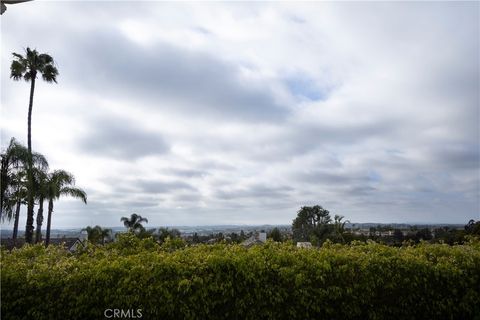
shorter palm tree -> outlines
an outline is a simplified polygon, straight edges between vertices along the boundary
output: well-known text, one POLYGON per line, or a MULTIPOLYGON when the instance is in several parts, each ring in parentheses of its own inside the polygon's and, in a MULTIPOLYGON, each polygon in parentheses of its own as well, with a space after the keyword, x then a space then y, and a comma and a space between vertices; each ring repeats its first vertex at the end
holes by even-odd
POLYGON ((112 230, 107 228, 103 228, 98 225, 94 227, 88 226, 86 228, 82 229, 82 231, 86 231, 88 236, 88 240, 92 243, 96 244, 100 243, 105 244, 105 240, 110 240, 112 237, 112 230))
POLYGON ((144 226, 143 228, 142 222, 148 223, 148 219, 144 218, 141 216, 135 213, 133 213, 130 218, 126 217, 122 217, 120 220, 128 230, 130 232, 138 233, 146 230, 145 229, 144 226))
POLYGON ((343 242, 345 241, 344 237, 345 229, 345 224, 350 222, 351 221, 347 220, 342 221, 344 217, 344 216, 339 215, 335 215, 334 218, 334 237, 341 242, 343 242))
POLYGON ((46 193, 45 199, 48 200, 48 215, 46 235, 45 245, 48 246, 50 241, 51 219, 53 211, 54 205, 54 201, 59 199, 62 196, 69 196, 80 199, 86 204, 87 202, 87 195, 82 189, 74 187, 75 183, 74 176, 66 171, 62 170, 56 170, 49 174, 46 183, 47 192, 46 193))
MULTIPOLYGON (((17 239, 20 210, 21 204, 26 204, 28 192, 27 174, 28 160, 28 149, 20 143, 15 140, 15 138, 11 138, 10 143, 6 150, 1 155, 1 180, 0 184, 1 188, 0 193, 0 213, 2 221, 14 219, 13 239, 17 239)), ((44 171, 48 169, 48 163, 45 157, 38 153, 33 153, 32 158, 34 171, 44 171)))
POLYGON ((33 172, 34 182, 34 189, 35 199, 38 200, 38 205, 39 203, 36 220, 36 226, 37 224, 36 230, 35 243, 41 242, 42 234, 41 230, 44 218, 43 214, 44 202, 45 198, 48 193, 48 186, 47 182, 48 178, 48 174, 47 170, 40 170, 35 167, 33 172))

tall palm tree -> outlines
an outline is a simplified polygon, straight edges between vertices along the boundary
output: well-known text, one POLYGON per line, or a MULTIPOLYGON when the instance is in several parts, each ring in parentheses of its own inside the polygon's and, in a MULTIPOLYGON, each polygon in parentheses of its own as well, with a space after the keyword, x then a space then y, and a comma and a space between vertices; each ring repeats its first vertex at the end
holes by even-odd
POLYGON ((142 224, 142 222, 148 223, 148 219, 144 218, 141 216, 135 213, 133 213, 130 218, 126 217, 122 217, 120 221, 123 222, 125 227, 131 232, 135 232, 139 231, 140 232, 145 230, 142 224))
POLYGON ((35 85, 36 78, 39 73, 41 74, 43 80, 50 83, 55 82, 58 75, 58 71, 51 56, 47 54, 40 54, 35 50, 26 47, 24 56, 17 53, 13 53, 13 60, 10 67, 11 73, 10 77, 16 81, 23 79, 26 81, 31 83, 28 114, 28 165, 27 170, 28 192, 27 217, 25 234, 26 242, 31 243, 33 235, 33 213, 34 203, 33 168, 31 137, 31 123, 35 85))
POLYGON ((86 204, 87 202, 87 195, 82 189, 74 187, 75 181, 73 175, 63 170, 56 170, 49 174, 46 181, 47 189, 45 199, 48 200, 48 214, 46 235, 45 244, 48 247, 50 239, 51 221, 51 217, 53 212, 54 205, 54 201, 58 199, 62 196, 69 196, 80 199, 86 204))

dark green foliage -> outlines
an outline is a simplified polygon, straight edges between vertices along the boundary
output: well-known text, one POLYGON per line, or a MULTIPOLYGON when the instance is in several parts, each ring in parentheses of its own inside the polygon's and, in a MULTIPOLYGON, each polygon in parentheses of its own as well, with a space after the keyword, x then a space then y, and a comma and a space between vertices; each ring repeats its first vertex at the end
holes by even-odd
POLYGON ((479 241, 457 246, 423 243, 417 246, 390 247, 371 242, 348 245, 333 244, 328 241, 319 249, 298 249, 292 245, 269 242, 265 245, 246 249, 241 246, 220 244, 187 247, 168 244, 158 245, 152 238, 141 239, 128 232, 116 242, 102 247, 89 247, 77 255, 72 255, 57 247, 28 246, 10 253, 3 251, 1 263, 2 319, 103 319, 106 308, 142 309, 143 319, 471 319, 480 314, 480 246, 479 241))
POLYGON ((279 229, 275 227, 276 228, 272 229, 268 236, 270 238, 274 241, 277 242, 282 242, 282 235, 279 229))
POLYGON ((126 217, 122 217, 120 220, 128 230, 132 232, 137 233, 144 231, 146 230, 142 224, 143 222, 148 223, 148 219, 147 218, 143 218, 142 216, 135 213, 133 213, 130 218, 126 217))
POLYGON ((468 223, 465 227, 465 232, 466 230, 467 234, 476 235, 480 235, 480 221, 476 221, 472 219, 468 223))
POLYGON ((158 239, 162 244, 168 237, 172 239, 178 238, 182 235, 181 234, 179 230, 174 228, 172 229, 162 227, 158 229, 158 239))
POLYGON ((112 230, 107 228, 103 228, 97 225, 94 227, 88 226, 81 230, 87 232, 89 242, 95 244, 105 244, 105 241, 108 241, 112 239, 112 230))
POLYGON ((344 217, 335 214, 333 222, 329 211, 318 205, 316 205, 311 207, 305 206, 298 211, 297 216, 293 221, 292 226, 293 240, 298 242, 309 241, 315 246, 319 246, 327 239, 337 242, 345 242, 344 234, 345 232, 345 224, 349 220, 342 221, 344 217))

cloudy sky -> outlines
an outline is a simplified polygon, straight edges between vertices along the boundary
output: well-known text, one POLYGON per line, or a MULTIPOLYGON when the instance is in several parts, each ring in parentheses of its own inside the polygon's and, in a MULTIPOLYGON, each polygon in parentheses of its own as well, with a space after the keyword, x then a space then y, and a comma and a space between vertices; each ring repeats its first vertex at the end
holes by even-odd
POLYGON ((64 197, 55 207, 53 227, 118 226, 120 217, 136 212, 150 219, 150 225, 265 224, 290 224, 300 206, 318 204, 355 222, 418 222, 461 223, 480 218, 479 2, 416 3, 243 3, 71 2, 36 1, 8 7, 1 20, 1 144, 3 149, 12 135, 26 144, 29 84, 8 79, 12 52, 21 52, 27 46, 53 55, 60 73, 57 85, 37 82, 33 114, 33 148, 48 157, 51 169, 63 168, 75 174, 78 186, 88 191, 88 205, 64 197))

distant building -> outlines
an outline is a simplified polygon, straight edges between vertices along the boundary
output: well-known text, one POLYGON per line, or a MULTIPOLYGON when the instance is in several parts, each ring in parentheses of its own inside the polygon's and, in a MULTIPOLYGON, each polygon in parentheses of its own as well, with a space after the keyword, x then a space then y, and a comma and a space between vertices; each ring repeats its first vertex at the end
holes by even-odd
POLYGON ((218 239, 214 238, 210 239, 205 243, 210 244, 214 244, 218 242, 218 239))
POLYGON ((297 242, 297 248, 312 248, 312 246, 311 242, 297 242))
POLYGON ((55 239, 50 239, 50 244, 55 245, 63 245, 65 249, 66 249, 71 252, 74 252, 81 248, 85 247, 84 242, 79 238, 57 238, 55 239))
POLYGON ((260 244, 261 245, 265 243, 266 243, 266 232, 258 232, 252 236, 241 243, 241 245, 245 246, 246 247, 250 247, 254 245, 260 244))

